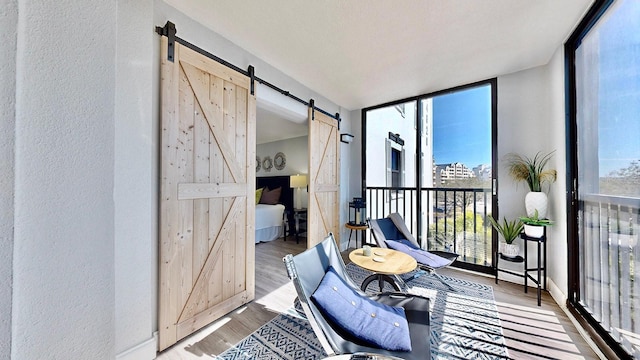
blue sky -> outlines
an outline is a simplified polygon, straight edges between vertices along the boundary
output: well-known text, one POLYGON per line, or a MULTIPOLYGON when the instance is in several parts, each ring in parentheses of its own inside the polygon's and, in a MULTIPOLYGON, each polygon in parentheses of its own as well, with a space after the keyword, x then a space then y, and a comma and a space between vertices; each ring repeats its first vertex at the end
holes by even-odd
POLYGON ((433 125, 434 157, 437 164, 456 162, 463 162, 467 167, 472 168, 480 164, 486 164, 491 165, 491 89, 489 85, 439 96, 433 98, 433 125))
MULTIPOLYGON (((640 160, 640 1, 622 1, 617 3, 618 8, 614 5, 609 13, 610 18, 600 22, 589 34, 579 49, 579 53, 589 54, 598 53, 597 61, 590 58, 585 72, 594 80, 587 80, 590 84, 594 81, 598 84, 597 94, 598 98, 598 151, 600 176, 607 175, 612 171, 627 167, 634 160, 640 160)), ((588 99, 579 99, 579 105, 587 106, 588 99)), ((583 123, 583 128, 588 130, 596 128, 583 123)))

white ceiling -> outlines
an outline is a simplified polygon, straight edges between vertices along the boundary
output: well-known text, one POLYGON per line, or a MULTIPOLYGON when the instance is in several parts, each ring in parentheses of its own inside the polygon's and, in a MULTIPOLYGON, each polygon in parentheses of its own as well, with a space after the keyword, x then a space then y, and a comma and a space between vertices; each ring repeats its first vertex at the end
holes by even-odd
POLYGON ((401 0, 336 0, 314 1, 266 0, 164 0, 169 4, 340 106, 352 110, 478 81, 546 64, 591 4, 593 0, 401 0))

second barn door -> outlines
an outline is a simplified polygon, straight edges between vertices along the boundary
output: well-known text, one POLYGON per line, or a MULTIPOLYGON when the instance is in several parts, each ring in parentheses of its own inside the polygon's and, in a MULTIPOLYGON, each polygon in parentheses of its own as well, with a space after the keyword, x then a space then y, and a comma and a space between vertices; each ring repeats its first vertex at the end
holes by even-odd
POLYGON ((339 188, 340 184, 340 144, 337 120, 311 108, 309 108, 309 197, 308 214, 308 248, 312 247, 323 240, 329 232, 333 233, 339 246, 340 244, 339 188))

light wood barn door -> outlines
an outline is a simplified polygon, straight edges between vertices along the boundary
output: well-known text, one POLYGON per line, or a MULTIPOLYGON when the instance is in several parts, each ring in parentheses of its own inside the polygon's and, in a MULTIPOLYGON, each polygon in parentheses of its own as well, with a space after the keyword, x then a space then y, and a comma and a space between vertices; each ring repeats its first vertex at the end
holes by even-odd
POLYGON ((167 61, 167 39, 163 36, 161 76, 161 166, 159 297, 159 349, 163 350, 188 335, 254 298, 255 266, 254 262, 255 172, 255 97, 249 93, 249 78, 175 42, 175 62, 167 61))
POLYGON ((309 249, 323 240, 329 232, 333 233, 339 246, 340 245, 339 200, 340 160, 340 146, 338 126, 338 121, 317 111, 313 113, 310 107, 309 114, 309 192, 307 244, 309 249))

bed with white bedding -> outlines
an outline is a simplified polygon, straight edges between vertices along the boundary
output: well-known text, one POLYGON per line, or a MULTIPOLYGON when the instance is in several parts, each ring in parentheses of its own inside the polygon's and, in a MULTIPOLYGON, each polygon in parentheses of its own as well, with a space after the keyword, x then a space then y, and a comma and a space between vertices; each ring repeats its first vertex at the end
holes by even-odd
POLYGON ((274 189, 281 188, 281 193, 276 205, 256 204, 255 227, 255 243, 271 241, 287 235, 286 232, 285 223, 291 223, 293 211, 293 190, 290 186, 290 176, 274 176, 270 177, 256 177, 256 189, 263 188, 274 189))
POLYGON ((255 243, 271 241, 284 236, 284 216, 285 206, 281 204, 270 205, 264 204, 257 204, 255 212, 255 243))

